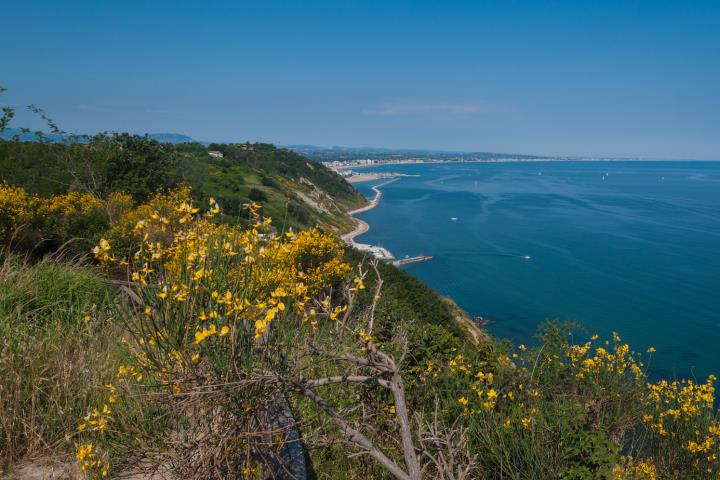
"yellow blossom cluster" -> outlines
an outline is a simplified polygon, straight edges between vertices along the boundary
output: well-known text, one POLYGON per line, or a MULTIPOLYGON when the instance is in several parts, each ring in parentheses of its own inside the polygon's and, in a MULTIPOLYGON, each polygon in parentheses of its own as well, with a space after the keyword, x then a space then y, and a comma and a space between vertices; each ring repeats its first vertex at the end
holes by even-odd
POLYGON ((69 227, 79 220, 83 220, 96 213, 101 222, 105 222, 105 203, 93 195, 87 193, 73 192, 51 196, 47 198, 34 195, 29 193, 23 188, 0 183, 0 239, 7 241, 12 240, 16 242, 27 240, 31 243, 50 238, 62 241, 66 241, 78 233, 69 227))
POLYGON ((0 238, 8 238, 16 232, 17 228, 32 221, 40 201, 39 197, 28 194, 22 187, 15 187, 4 183, 0 183, 0 238))
POLYGON ((342 260, 343 246, 336 238, 311 229, 279 235, 269 219, 261 216, 255 204, 246 205, 252 223, 245 229, 217 221, 222 210, 213 198, 204 214, 191 202, 189 188, 181 189, 154 196, 147 204, 125 215, 118 225, 130 230, 126 236, 132 249, 126 257, 115 253, 109 239, 102 239, 93 251, 97 260, 128 268, 133 288, 145 304, 138 318, 136 346, 139 368, 154 367, 153 377, 177 393, 183 383, 177 379, 186 375, 190 367, 199 364, 212 352, 214 358, 236 350, 237 341, 265 342, 273 324, 279 319, 292 318, 300 326, 308 323, 315 328, 319 318, 337 319, 348 307, 331 305, 330 296, 321 297, 323 291, 345 277, 352 268, 342 260))
MULTIPOLYGON (((105 436, 112 418, 112 405, 117 402, 117 387, 110 383, 104 385, 107 395, 107 402, 102 404, 102 408, 94 408, 79 422, 77 429, 78 434, 86 438, 93 438, 101 441, 105 436)), ((97 479, 108 477, 110 470, 110 463, 98 457, 103 456, 93 442, 88 441, 76 445, 76 457, 79 462, 81 470, 85 478, 97 479)), ((142 380, 142 375, 131 366, 120 365, 118 370, 117 377, 121 381, 127 378, 133 378, 138 381, 142 380)))
POLYGON ((106 478, 109 473, 109 463, 102 461, 98 456, 93 443, 88 442, 76 445, 76 458, 79 462, 81 471, 89 478, 106 478))
POLYGON ((627 457, 622 459, 622 462, 614 467, 612 473, 612 480, 654 480, 658 479, 656 467, 650 459, 634 461, 632 457, 627 457))
POLYGON ((647 400, 650 405, 650 413, 645 415, 644 420, 650 430, 660 437, 658 441, 666 445, 672 445, 689 455, 691 465, 696 471, 717 474, 720 466, 720 425, 715 408, 715 375, 710 375, 705 383, 697 383, 691 380, 675 381, 670 382, 663 380, 647 386, 648 392, 647 400))
POLYGON ((645 375, 643 368, 643 363, 638 360, 630 349, 629 345, 621 342, 621 338, 617 334, 613 334, 614 346, 610 347, 606 341, 604 346, 593 344, 597 340, 597 336, 582 345, 572 345, 568 346, 566 354, 576 378, 580 380, 587 379, 620 378, 628 374, 638 381, 644 380, 645 375))
MULTIPOLYGON (((475 368, 468 363, 462 354, 456 354, 448 361, 446 370, 449 374, 465 378, 469 383, 469 392, 465 395, 458 397, 457 402, 462 408, 464 415, 478 415, 483 414, 502 421, 503 428, 508 429, 515 423, 524 429, 530 429, 539 410, 535 405, 535 400, 540 395, 537 389, 524 389, 522 383, 515 382, 508 385, 500 386, 496 385, 494 372, 475 368), (501 400, 503 402, 502 406, 498 405, 501 400)), ((427 378, 431 375, 436 379, 440 369, 432 361, 428 361, 426 371, 423 375, 427 378)))
POLYGON ((97 209, 104 207, 104 203, 99 199, 93 195, 87 193, 75 192, 70 192, 66 194, 55 195, 42 202, 39 207, 41 215, 63 218, 80 215, 86 215, 97 209))
POLYGON ((95 432, 104 433, 108 425, 112 411, 110 407, 106 404, 104 404, 100 410, 94 409, 84 417, 83 422, 79 424, 78 431, 82 432, 87 430, 95 432))

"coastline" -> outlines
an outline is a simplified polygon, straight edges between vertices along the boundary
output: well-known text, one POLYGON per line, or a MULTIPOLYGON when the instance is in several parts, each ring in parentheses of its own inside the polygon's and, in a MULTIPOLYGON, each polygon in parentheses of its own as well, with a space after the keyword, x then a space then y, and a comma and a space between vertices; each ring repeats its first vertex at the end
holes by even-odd
POLYGON ((370 227, 368 223, 354 216, 355 215, 375 208, 380 202, 382 195, 382 191, 378 188, 393 182, 400 177, 394 177, 387 181, 371 187, 375 194, 368 204, 357 209, 347 212, 356 223, 356 227, 351 232, 341 235, 341 239, 348 245, 361 251, 369 252, 377 258, 385 260, 393 260, 394 256, 385 248, 367 244, 355 242, 355 238, 369 231, 370 227))
MULTIPOLYGON (((338 173, 350 169, 354 170, 357 169, 374 168, 387 165, 410 165, 433 164, 486 163, 492 164, 501 163, 551 163, 574 162, 590 163, 595 162, 646 162, 650 163, 655 162, 674 162, 678 161, 699 162, 720 162, 720 160, 708 160, 686 159, 677 160, 669 159, 639 158, 602 158, 598 157, 586 158, 556 157, 543 157, 526 159, 510 158, 472 159, 432 160, 376 160, 371 163, 353 161, 349 160, 343 165, 330 165, 329 162, 321 162, 338 173)), ((369 173, 357 173, 358 178, 367 175, 368 179, 361 179, 355 180, 352 176, 345 179, 352 183, 356 183, 381 178, 379 174, 369 173), (379 175, 374 177, 371 175, 379 175)), ((405 176, 402 173, 398 176, 405 176)))
MULTIPOLYGON (((352 184, 355 183, 362 183, 382 179, 396 179, 402 177, 408 177, 419 176, 415 175, 396 173, 365 172, 366 173, 354 173, 344 179, 352 184)), ((342 170, 340 169, 335 170, 341 174, 342 170)), ((382 186, 381 184, 376 186, 382 186)))

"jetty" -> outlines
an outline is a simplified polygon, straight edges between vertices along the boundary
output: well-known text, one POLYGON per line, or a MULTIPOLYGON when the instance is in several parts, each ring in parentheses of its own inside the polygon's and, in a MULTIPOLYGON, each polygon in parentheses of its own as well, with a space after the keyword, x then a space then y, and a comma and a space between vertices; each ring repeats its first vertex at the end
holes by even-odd
POLYGON ((392 264, 396 266, 399 266, 426 261, 432 259, 432 256, 419 255, 421 256, 409 257, 393 261, 392 264))

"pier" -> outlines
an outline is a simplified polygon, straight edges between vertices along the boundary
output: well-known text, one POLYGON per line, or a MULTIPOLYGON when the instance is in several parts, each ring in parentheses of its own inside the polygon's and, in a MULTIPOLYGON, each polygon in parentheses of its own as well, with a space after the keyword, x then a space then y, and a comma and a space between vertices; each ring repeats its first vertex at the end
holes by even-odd
POLYGON ((393 261, 392 264, 396 266, 399 266, 426 261, 432 259, 432 256, 428 256, 420 255, 421 256, 409 257, 398 260, 393 261))

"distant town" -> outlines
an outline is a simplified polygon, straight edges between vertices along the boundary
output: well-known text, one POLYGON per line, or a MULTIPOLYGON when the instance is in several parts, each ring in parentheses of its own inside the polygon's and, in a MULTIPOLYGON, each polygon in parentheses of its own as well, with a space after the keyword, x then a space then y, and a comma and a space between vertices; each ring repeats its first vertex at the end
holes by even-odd
POLYGON ((547 157, 524 157, 520 158, 508 157, 503 156, 499 158, 492 158, 488 157, 478 158, 463 157, 453 158, 434 158, 430 157, 426 158, 416 158, 368 159, 341 160, 321 161, 322 164, 344 176, 348 177, 358 174, 351 169, 374 166, 387 165, 419 164, 432 163, 459 162, 491 162, 495 161, 512 162, 523 162, 547 160, 547 157))

